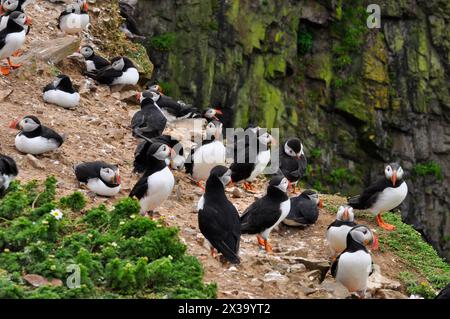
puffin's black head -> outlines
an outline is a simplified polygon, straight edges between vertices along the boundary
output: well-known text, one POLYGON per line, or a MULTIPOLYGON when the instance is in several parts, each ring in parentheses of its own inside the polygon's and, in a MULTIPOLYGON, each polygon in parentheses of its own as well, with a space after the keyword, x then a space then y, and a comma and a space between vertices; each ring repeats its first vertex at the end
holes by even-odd
POLYGON ((221 137, 222 133, 222 129, 223 125, 220 121, 214 120, 208 123, 206 127, 206 138, 208 139, 213 137, 214 135, 215 139, 219 139, 221 137))
POLYGON ((155 84, 148 87, 149 92, 150 91, 152 91, 159 94, 163 94, 163 90, 161 86, 157 84, 155 84))
POLYGON ((361 225, 357 225, 352 228, 349 232, 347 236, 347 247, 350 247, 353 243, 357 243, 365 247, 373 246, 371 247, 375 249, 378 247, 378 242, 377 238, 367 226, 361 225))
POLYGON ((134 64, 133 63, 130 59, 126 57, 122 57, 123 63, 124 61, 124 67, 123 65, 122 71, 125 71, 129 69, 130 68, 135 68, 134 64))
POLYGON ((289 156, 294 157, 298 159, 303 155, 304 155, 303 150, 303 146, 299 139, 297 138, 290 138, 285 142, 284 147, 284 152, 289 156))
POLYGON ((9 16, 7 27, 16 24, 23 27, 26 25, 30 25, 31 23, 31 19, 28 18, 25 14, 25 13, 18 11, 13 11, 9 16))
POLYGON ((275 175, 271 180, 268 187, 268 190, 273 189, 273 190, 277 189, 283 192, 284 193, 286 193, 288 188, 289 184, 288 180, 282 175, 275 175))
POLYGON ((147 154, 149 156, 151 156, 159 160, 163 161, 167 159, 170 155, 171 151, 171 149, 168 145, 160 143, 153 143, 149 148, 147 154))
POLYGON ((206 185, 208 189, 208 185, 215 181, 219 180, 222 184, 223 186, 227 186, 228 184, 232 182, 231 175, 231 170, 224 166, 220 165, 214 167, 211 171, 206 185))
POLYGON ((385 177, 392 182, 393 186, 396 186, 397 180, 402 180, 403 174, 403 170, 401 166, 397 163, 394 162, 389 164, 385 167, 385 177))
POLYGON ((27 132, 31 132, 37 129, 41 126, 41 123, 37 117, 30 115, 31 116, 26 116, 22 118, 22 120, 15 119, 17 120, 15 120, 10 123, 10 128, 14 128, 23 131, 27 132))
POLYGON ((55 87, 63 91, 69 92, 67 91, 72 91, 73 89, 72 83, 69 77, 70 76, 68 76, 64 74, 61 74, 57 76, 53 83, 54 87, 55 87))
POLYGON ((217 109, 211 108, 207 108, 202 114, 203 117, 208 120, 214 120, 219 121, 219 118, 216 116, 219 115, 223 115, 222 111, 216 108, 217 109))
POLYGON ((306 189, 308 190, 303 191, 301 195, 302 196, 303 196, 310 199, 310 200, 315 202, 317 206, 321 208, 323 207, 323 203, 322 199, 319 198, 319 194, 315 191, 310 189, 306 189))
POLYGON ((93 56, 94 54, 94 50, 92 46, 88 45, 85 45, 80 48, 79 53, 81 53, 82 54, 84 58, 89 58, 93 56))

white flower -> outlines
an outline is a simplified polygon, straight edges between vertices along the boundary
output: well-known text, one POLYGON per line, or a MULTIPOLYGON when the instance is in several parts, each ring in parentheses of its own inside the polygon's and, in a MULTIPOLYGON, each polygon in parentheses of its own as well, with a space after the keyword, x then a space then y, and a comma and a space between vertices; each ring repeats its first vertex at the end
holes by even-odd
POLYGON ((117 243, 113 242, 112 241, 111 246, 116 247, 118 246, 117 243))
POLYGON ((59 209, 55 209, 51 211, 50 214, 51 215, 56 219, 59 220, 61 220, 63 216, 63 214, 59 209))

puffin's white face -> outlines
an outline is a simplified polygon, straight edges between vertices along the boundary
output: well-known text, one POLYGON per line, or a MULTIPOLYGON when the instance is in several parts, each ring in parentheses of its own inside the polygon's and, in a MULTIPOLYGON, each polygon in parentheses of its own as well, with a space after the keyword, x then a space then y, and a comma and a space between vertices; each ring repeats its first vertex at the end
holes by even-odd
POLYGON ((26 26, 24 25, 27 24, 27 18, 25 14, 23 13, 19 14, 15 19, 14 17, 14 21, 18 24, 22 26, 26 26))
POLYGON ((275 144, 276 142, 274 138, 268 133, 267 132, 258 137, 259 142, 263 145, 265 145, 269 147, 272 143, 275 144))
POLYGON ((117 71, 121 71, 124 67, 125 63, 122 57, 121 59, 114 61, 112 65, 112 68, 116 70, 117 71))
POLYGON ((370 230, 370 229, 365 226, 357 226, 351 230, 349 234, 350 234, 353 240, 365 246, 368 246, 373 245, 374 241, 374 236, 370 230))
POLYGON ((155 84, 155 85, 150 86, 149 89, 151 91, 158 93, 162 93, 162 89, 160 85, 155 84))
POLYGON ((342 221, 353 222, 354 220, 354 216, 353 209, 352 207, 348 207, 340 206, 338 210, 336 219, 342 221))
POLYGON ((283 178, 279 184, 274 187, 276 187, 281 190, 281 191, 286 193, 289 185, 289 183, 287 179, 288 178, 283 178))
POLYGON ((61 77, 57 77, 53 82, 53 85, 56 87, 59 85, 62 80, 62 79, 61 77))
POLYGON ((284 148, 285 153, 290 156, 298 159, 303 155, 304 155, 303 149, 303 145, 301 143, 301 147, 299 152, 297 153, 287 144, 289 143, 285 143, 284 148))
POLYGON ((81 54, 86 58, 87 58, 91 57, 94 53, 93 49, 91 47, 87 46, 83 46, 80 51, 81 54))
POLYGON ((18 7, 19 1, 17 0, 4 0, 6 1, 2 2, 3 9, 6 11, 14 11, 18 7))
POLYGON ((228 169, 225 173, 224 175, 223 175, 219 178, 223 185, 226 186, 232 181, 231 176, 232 173, 230 169, 228 169))
POLYGON ((219 120, 217 116, 218 115, 223 115, 222 111, 218 110, 218 109, 209 108, 205 111, 204 116, 205 118, 217 120, 217 121, 219 120))
POLYGON ((158 150, 152 155, 159 160, 164 160, 168 158, 171 152, 171 148, 168 146, 164 144, 158 148, 158 150))
POLYGON ((319 205, 320 200, 319 199, 319 195, 316 193, 312 194, 310 194, 309 193, 308 198, 311 200, 317 205, 319 205))
POLYGON ((391 180, 392 183, 395 187, 397 179, 402 179, 403 175, 403 170, 401 166, 396 163, 392 163, 392 164, 387 165, 385 169, 385 175, 386 179, 391 180))
POLYGON ((67 5, 65 10, 67 13, 80 14, 81 10, 81 7, 77 4, 71 4, 67 5))
POLYGON ((115 172, 113 169, 109 168, 101 168, 100 173, 101 178, 105 181, 114 184, 120 184, 120 177, 119 170, 118 168, 115 172))
POLYGON ((24 118, 19 122, 19 126, 23 132, 31 132, 38 128, 41 125, 37 123, 32 119, 30 118, 24 118))

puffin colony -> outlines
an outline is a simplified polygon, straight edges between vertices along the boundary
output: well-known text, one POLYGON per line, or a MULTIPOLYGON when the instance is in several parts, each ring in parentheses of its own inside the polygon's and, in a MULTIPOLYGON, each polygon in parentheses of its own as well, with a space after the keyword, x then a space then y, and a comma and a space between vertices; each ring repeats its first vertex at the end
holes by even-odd
MULTIPOLYGON (((245 129, 245 135, 224 142, 223 111, 215 107, 202 109, 166 95, 159 84, 151 83, 135 93, 140 109, 133 117, 130 124, 130 131, 136 142, 134 172, 140 176, 129 195, 139 201, 142 215, 154 218, 158 209, 172 194, 176 182, 172 170, 185 171, 189 178, 204 191, 197 204, 199 230, 211 246, 211 256, 219 262, 237 264, 243 262, 239 255, 241 234, 256 234, 257 245, 268 254, 273 253, 269 238, 272 230, 281 223, 289 227, 304 227, 317 221, 323 203, 318 193, 313 190, 305 190, 299 194, 298 183, 305 174, 308 164, 304 145, 299 137, 292 136, 279 143, 268 130, 252 125, 245 129), (249 196, 253 197, 254 190, 253 181, 265 174, 270 162, 279 162, 276 172, 271 174, 265 195, 255 201, 240 213, 226 195, 225 190, 230 184, 241 185, 249 196), (189 150, 184 150, 180 140, 165 132, 168 122, 202 120, 205 128, 203 140, 189 150), (279 154, 278 160, 274 161, 274 154, 279 154)), ((383 222, 382 213, 390 211, 399 206, 406 198, 408 189, 403 170, 399 162, 388 163, 379 173, 380 178, 372 184, 366 186, 361 194, 348 199, 348 206, 340 206, 335 220, 328 228, 325 236, 330 250, 331 274, 351 292, 355 292, 360 298, 365 296, 368 278, 372 272, 372 261, 370 249, 377 249, 378 243, 375 234, 366 226, 356 224, 354 210, 368 210, 374 215, 379 227, 392 232, 396 227, 383 222)), ((57 21, 59 30, 66 36, 82 36, 84 44, 74 54, 85 60, 85 75, 100 84, 112 87, 137 86, 139 82, 139 72, 131 59, 125 56, 118 56, 108 59, 96 53, 95 44, 86 42, 85 35, 91 22, 88 6, 85 0, 79 0, 65 6, 57 21)), ((18 54, 32 28, 30 18, 25 11, 27 0, 3 0, 1 4, 0 39, 0 60, 6 60, 7 64, 1 66, 1 73, 5 76, 20 66, 10 60, 18 54)), ((55 151, 64 146, 65 136, 45 125, 49 120, 44 114, 41 119, 31 114, 11 121, 10 128, 19 130, 14 141, 18 153, 38 155, 55 151)), ((120 195, 122 182, 119 169, 123 163, 109 163, 99 157, 96 161, 77 163, 73 168, 74 177, 97 196, 112 197, 120 195)), ((43 100, 58 107, 73 109, 79 107, 80 97, 73 82, 68 75, 60 74, 43 89, 43 100)), ((7 192, 10 184, 18 175, 20 169, 14 159, 14 154, 0 155, 0 196, 7 192)), ((135 24, 131 23, 127 26, 132 30, 135 24)), ((192 310, 187 307, 183 311, 188 312, 192 310)), ((203 309, 209 314, 211 310, 203 309)))

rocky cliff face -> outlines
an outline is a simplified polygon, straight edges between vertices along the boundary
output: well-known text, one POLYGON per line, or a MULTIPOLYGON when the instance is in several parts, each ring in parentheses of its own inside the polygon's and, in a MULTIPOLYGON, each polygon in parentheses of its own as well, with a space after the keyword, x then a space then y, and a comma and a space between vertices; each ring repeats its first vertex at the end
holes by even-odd
POLYGON ((407 179, 410 193, 401 208, 404 220, 419 229, 442 255, 450 261, 450 182, 450 102, 449 91, 450 35, 448 31, 450 16, 450 2, 443 0, 427 0, 377 1, 381 8, 381 29, 369 29, 366 25, 366 1, 260 0, 207 0, 171 1, 138 0, 136 13, 139 23, 148 40, 145 45, 155 67, 154 78, 173 96, 187 100, 198 106, 220 105, 226 112, 226 125, 244 125, 251 122, 267 127, 281 127, 283 136, 296 135, 303 139, 310 165, 306 182, 319 189, 354 194, 364 185, 380 175, 384 163, 397 160, 408 173, 407 179))

